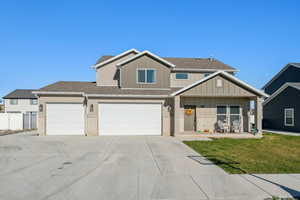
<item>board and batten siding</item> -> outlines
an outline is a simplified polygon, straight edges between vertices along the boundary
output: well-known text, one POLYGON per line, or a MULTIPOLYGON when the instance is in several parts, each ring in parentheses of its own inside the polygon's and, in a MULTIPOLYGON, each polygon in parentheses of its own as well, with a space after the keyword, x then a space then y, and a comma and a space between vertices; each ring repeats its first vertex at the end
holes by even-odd
POLYGON ((147 55, 144 55, 128 63, 124 64, 121 68, 120 72, 121 80, 120 78, 122 88, 162 88, 169 89, 170 87, 170 67, 169 67, 162 63, 152 58, 147 55), (137 69, 139 68, 154 69, 156 70, 156 82, 152 84, 143 84, 137 83, 137 69))
POLYGON ((272 129, 285 131, 289 131, 300 132, 300 100, 299 102, 300 96, 300 91, 296 89, 291 87, 287 87, 287 88, 270 101, 266 104, 263 107, 263 127, 266 129, 272 129), (287 108, 293 108, 294 110, 294 126, 285 126, 284 121, 284 109, 287 108))
POLYGON ((118 59, 103 66, 96 69, 96 78, 97 86, 118 86, 119 82, 119 75, 117 71, 117 66, 115 65, 135 55, 137 54, 135 53, 131 53, 118 59))
POLYGON ((193 96, 212 97, 216 96, 227 97, 255 97, 256 95, 247 90, 233 82, 222 76, 218 75, 218 76, 212 78, 192 88, 181 94, 181 96, 193 96), (217 83, 218 79, 222 81, 222 87, 217 87, 217 83))
POLYGON ((172 87, 185 87, 203 78, 205 73, 201 73, 183 72, 172 72, 170 76, 171 86, 172 87), (176 73, 187 73, 188 75, 188 79, 176 79, 176 73))
POLYGON ((300 68, 296 67, 290 65, 286 70, 282 73, 270 84, 265 88, 265 92, 270 95, 274 93, 277 90, 283 85, 287 82, 300 82, 300 68))

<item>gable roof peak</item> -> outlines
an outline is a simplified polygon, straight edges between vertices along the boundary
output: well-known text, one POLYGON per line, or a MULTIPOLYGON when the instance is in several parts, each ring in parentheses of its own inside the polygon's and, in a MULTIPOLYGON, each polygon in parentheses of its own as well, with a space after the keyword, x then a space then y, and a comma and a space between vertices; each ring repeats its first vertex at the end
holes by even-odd
POLYGON ((204 78, 189 85, 171 94, 171 96, 175 96, 183 92, 187 91, 187 90, 204 82, 220 74, 233 81, 240 84, 241 85, 247 88, 253 92, 260 95, 264 97, 268 97, 270 95, 268 95, 262 91, 259 90, 246 83, 239 79, 227 72, 222 70, 218 70, 220 71, 217 71, 204 78))
POLYGON ((300 68, 300 63, 289 63, 287 64, 286 64, 284 68, 283 68, 269 81, 262 87, 263 90, 267 87, 274 81, 285 71, 290 67, 292 66, 293 67, 300 68))
POLYGON ((153 58, 158 60, 166 65, 170 66, 170 67, 174 68, 175 66, 174 64, 156 55, 147 50, 145 50, 141 52, 136 55, 125 60, 117 64, 117 66, 121 66, 138 58, 144 55, 148 55, 153 58))
POLYGON ((118 59, 119 58, 129 54, 132 53, 138 54, 140 52, 138 51, 137 50, 133 48, 134 49, 130 49, 116 56, 114 56, 104 60, 104 61, 97 63, 93 66, 91 67, 95 69, 96 69, 106 64, 118 59))

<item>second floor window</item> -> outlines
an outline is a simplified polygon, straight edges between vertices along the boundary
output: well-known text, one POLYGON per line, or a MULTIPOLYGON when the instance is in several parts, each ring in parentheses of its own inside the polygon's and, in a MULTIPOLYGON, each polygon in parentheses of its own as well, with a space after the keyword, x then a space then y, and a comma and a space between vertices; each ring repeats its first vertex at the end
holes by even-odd
POLYGON ((182 79, 180 80, 184 79, 188 79, 188 73, 176 73, 176 79, 182 79))
POLYGON ((205 73, 204 76, 205 77, 209 76, 211 73, 205 73))
POLYGON ((10 99, 10 104, 13 105, 17 105, 18 103, 18 99, 10 99))
POLYGON ((137 72, 137 83, 155 83, 156 81, 156 70, 154 69, 138 69, 137 72))
POLYGON ((30 99, 30 104, 33 105, 37 105, 38 102, 37 99, 30 99))

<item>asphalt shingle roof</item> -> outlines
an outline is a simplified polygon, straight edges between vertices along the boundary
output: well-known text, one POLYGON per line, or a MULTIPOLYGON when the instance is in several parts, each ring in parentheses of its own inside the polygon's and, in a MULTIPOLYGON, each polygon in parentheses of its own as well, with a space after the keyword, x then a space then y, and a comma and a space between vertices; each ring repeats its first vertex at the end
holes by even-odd
POLYGON ((289 64, 295 65, 299 67, 300 67, 300 63, 291 63, 289 64))
POLYGON ((36 99, 36 97, 32 92, 32 91, 36 91, 37 90, 27 89, 17 89, 3 97, 5 99, 36 99))
MULTIPOLYGON (((174 57, 162 57, 162 58, 175 65, 175 70, 176 68, 195 69, 203 69, 222 70, 236 70, 236 69, 214 58, 192 58, 174 57)), ((98 64, 115 56, 109 55, 104 55, 106 56, 103 56, 95 63, 98 64)))
POLYGON ((288 84, 298 89, 299 91, 300 89, 300 83, 298 82, 291 82, 288 84))
POLYGON ((132 89, 122 89, 116 86, 97 86, 95 82, 89 82, 69 81, 61 81, 51 84, 39 89, 39 91, 43 91, 62 92, 83 92, 87 94, 95 94, 116 95, 168 95, 177 90, 181 88, 172 88, 169 90, 160 90, 154 89, 155 90, 144 89, 146 90, 138 89, 139 90, 132 89))

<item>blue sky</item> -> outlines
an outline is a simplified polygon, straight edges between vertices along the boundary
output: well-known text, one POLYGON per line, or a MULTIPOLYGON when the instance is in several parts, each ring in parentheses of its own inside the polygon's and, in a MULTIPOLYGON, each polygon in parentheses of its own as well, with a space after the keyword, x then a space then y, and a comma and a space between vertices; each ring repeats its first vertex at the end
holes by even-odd
POLYGON ((300 21, 300 0, 270 0, 232 1, 228 0, 210 1, 166 1, 62 1, 14 1, 1 1, 0 8, 0 97, 14 89, 39 88, 59 80, 74 81, 95 81, 95 72, 89 68, 102 54, 117 54, 128 49, 148 50, 161 56, 178 57, 207 57, 212 56, 226 63, 239 69, 238 77, 258 88, 262 87, 266 82, 288 62, 300 62, 300 21))

